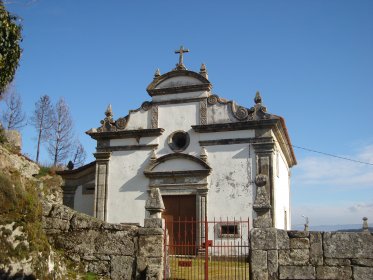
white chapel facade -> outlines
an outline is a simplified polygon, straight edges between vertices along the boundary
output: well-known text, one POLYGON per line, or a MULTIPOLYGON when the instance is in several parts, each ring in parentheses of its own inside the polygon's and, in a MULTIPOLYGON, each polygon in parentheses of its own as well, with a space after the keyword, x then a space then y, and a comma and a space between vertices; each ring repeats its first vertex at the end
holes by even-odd
POLYGON ((183 62, 183 54, 186 50, 180 48, 178 52, 180 57, 175 69, 163 74, 157 70, 152 81, 146 89, 151 99, 142 103, 138 109, 130 111, 127 116, 114 118, 112 107, 108 107, 100 127, 91 129, 86 133, 97 141, 95 161, 77 169, 60 172, 64 180, 64 203, 75 209, 111 223, 137 223, 142 224, 146 216, 145 203, 152 188, 159 188, 165 205, 164 216, 181 217, 199 220, 206 216, 210 220, 222 218, 232 220, 240 217, 252 221, 256 216, 255 205, 263 204, 258 197, 255 180, 259 174, 265 175, 264 195, 267 200, 264 204, 270 210, 272 226, 282 229, 290 229, 291 224, 290 191, 290 168, 297 164, 285 123, 284 118, 268 113, 258 92, 250 109, 215 94, 210 83, 205 65, 197 72, 187 70, 183 62))

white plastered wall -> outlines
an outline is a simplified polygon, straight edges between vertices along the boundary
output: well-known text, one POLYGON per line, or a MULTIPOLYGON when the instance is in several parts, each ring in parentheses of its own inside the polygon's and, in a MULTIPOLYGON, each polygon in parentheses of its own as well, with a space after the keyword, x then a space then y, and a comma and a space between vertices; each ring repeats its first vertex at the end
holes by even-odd
POLYGON ((81 185, 79 186, 78 186, 75 192, 74 201, 74 210, 93 216, 94 196, 94 194, 83 194, 83 186, 81 185))
POLYGON ((276 145, 276 151, 274 155, 273 163, 274 187, 274 191, 275 201, 274 205, 275 219, 275 227, 281 229, 290 229, 291 225, 290 214, 290 187, 289 168, 285 158, 281 150, 279 145, 276 145), (285 226, 285 221, 287 223, 285 226))

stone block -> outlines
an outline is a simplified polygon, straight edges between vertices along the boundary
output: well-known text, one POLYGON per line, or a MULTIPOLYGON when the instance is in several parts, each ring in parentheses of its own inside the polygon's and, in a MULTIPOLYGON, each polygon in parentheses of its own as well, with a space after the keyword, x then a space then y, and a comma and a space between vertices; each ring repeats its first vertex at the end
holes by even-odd
POLYGON ((253 271, 258 271, 267 270, 267 251, 263 250, 252 250, 251 253, 251 261, 250 263, 252 272, 253 271))
POLYGON ((261 271, 252 271, 250 276, 250 280, 266 280, 270 279, 268 277, 268 271, 263 270, 261 271))
POLYGON ((156 235, 162 235, 162 237, 164 232, 162 228, 140 228, 139 227, 138 232, 140 236, 145 235, 151 235, 149 236, 156 235))
POLYGON ((68 207, 63 205, 58 204, 54 204, 52 209, 50 212, 50 217, 57 218, 65 220, 69 220, 71 219, 75 212, 75 211, 68 207))
POLYGON ((280 266, 279 269, 279 279, 294 279, 301 280, 306 279, 308 280, 312 279, 316 279, 315 267, 311 266, 280 266))
POLYGON ((114 254, 118 255, 131 256, 135 253, 135 245, 132 238, 128 237, 125 232, 118 231, 116 232, 108 232, 100 233, 97 237, 95 241, 95 247, 96 253, 101 254, 106 254, 110 255, 114 254))
POLYGON ((363 259, 352 259, 351 262, 353 265, 368 267, 373 267, 373 259, 365 259, 361 258, 363 259))
POLYGON ((134 270, 134 258, 129 256, 112 256, 111 261, 111 271, 110 278, 113 280, 129 280, 133 279, 133 275, 132 274, 134 270))
POLYGON ((260 228, 253 228, 250 233, 251 237, 251 249, 254 250, 270 250, 277 249, 277 230, 274 228, 268 228, 264 229, 260 228))
POLYGON ((82 255, 93 255, 93 253, 96 253, 95 243, 100 233, 96 231, 92 230, 85 231, 74 231, 63 234, 54 236, 54 244, 56 248, 60 249, 60 248, 66 251, 70 254, 71 253, 82 255))
POLYGON ((283 230, 277 230, 277 248, 280 249, 289 249, 290 247, 290 242, 289 237, 287 231, 283 230))
POLYGON ((268 273, 268 277, 270 280, 274 280, 278 279, 278 251, 276 250, 268 250, 267 253, 267 263, 268 273))
POLYGON ((325 258, 324 261, 324 265, 331 266, 347 266, 351 265, 351 261, 348 259, 337 259, 325 258))
POLYGON ((160 218, 148 218, 144 219, 144 227, 147 228, 162 228, 163 226, 163 220, 160 218))
POLYGON ((363 267, 353 266, 353 279, 356 280, 364 280, 373 279, 373 268, 371 267, 363 267))
POLYGON ((309 250, 307 249, 291 249, 289 250, 279 250, 279 264, 282 265, 291 265, 289 266, 296 265, 308 265, 309 263, 309 250))
POLYGON ((162 280, 163 278, 163 272, 162 268, 158 267, 159 266, 155 266, 149 265, 146 272, 146 279, 153 280, 162 280))
POLYGON ((42 220, 42 225, 43 229, 49 230, 50 229, 61 231, 65 231, 65 232, 69 230, 70 225, 69 221, 60 219, 59 218, 43 217, 42 220))
POLYGON ((373 258, 373 237, 371 234, 357 233, 335 232, 337 233, 325 232, 323 238, 324 256, 330 258, 373 258))
POLYGON ((293 249, 309 249, 310 245, 309 243, 309 239, 307 238, 290 238, 290 248, 293 249))
POLYGON ((109 276, 110 274, 110 262, 104 261, 89 261, 86 266, 88 271, 89 271, 101 276, 109 276))
POLYGON ((71 227, 73 230, 78 229, 100 229, 104 222, 93 217, 86 215, 82 213, 77 213, 72 217, 71 222, 71 227))
POLYGON ((322 234, 319 232, 311 232, 309 236, 310 244, 310 263, 313 265, 323 265, 323 257, 322 238, 322 234))
POLYGON ((316 267, 316 275, 317 279, 327 279, 346 280, 351 279, 352 273, 351 267, 349 266, 342 267, 330 266, 320 266, 316 267))
POLYGON ((153 236, 149 235, 150 236, 140 236, 139 239, 139 254, 140 256, 153 257, 162 257, 163 255, 163 236, 161 235, 157 235, 153 236))
POLYGON ((287 232, 290 239, 291 238, 308 238, 310 233, 311 232, 305 231, 296 231, 292 230, 287 232))

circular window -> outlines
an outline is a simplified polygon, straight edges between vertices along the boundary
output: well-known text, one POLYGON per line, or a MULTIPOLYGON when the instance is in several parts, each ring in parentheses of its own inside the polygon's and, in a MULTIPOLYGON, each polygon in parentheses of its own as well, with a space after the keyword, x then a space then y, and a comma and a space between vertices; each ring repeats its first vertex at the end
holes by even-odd
POLYGON ((189 143, 189 134, 184 131, 176 131, 170 135, 168 140, 168 144, 171 149, 176 152, 179 152, 184 150, 188 147, 189 143))

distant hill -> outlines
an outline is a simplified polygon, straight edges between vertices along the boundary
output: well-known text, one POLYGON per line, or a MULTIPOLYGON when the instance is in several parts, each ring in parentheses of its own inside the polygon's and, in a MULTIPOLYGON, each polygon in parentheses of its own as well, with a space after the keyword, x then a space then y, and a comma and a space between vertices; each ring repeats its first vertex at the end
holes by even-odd
MULTIPOLYGON (((310 231, 327 231, 350 232, 358 232, 362 231, 362 223, 360 224, 353 224, 333 225, 318 225, 314 226, 310 225, 309 228, 310 231)), ((301 225, 296 225, 291 228, 294 230, 303 230, 305 226, 301 225)), ((372 233, 373 231, 373 227, 369 227, 369 229, 372 233)))

